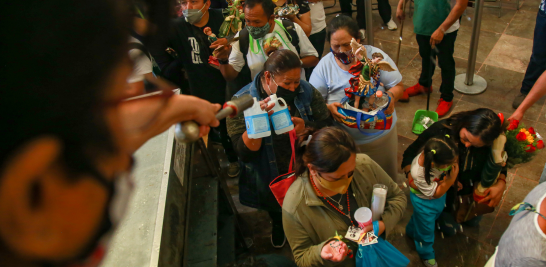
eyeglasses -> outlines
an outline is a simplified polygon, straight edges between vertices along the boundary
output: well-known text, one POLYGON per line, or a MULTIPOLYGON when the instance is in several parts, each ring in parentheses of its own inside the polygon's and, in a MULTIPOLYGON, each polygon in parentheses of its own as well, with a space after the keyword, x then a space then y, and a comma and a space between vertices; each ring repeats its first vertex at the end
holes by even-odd
POLYGON ((156 120, 167 105, 168 101, 174 94, 173 90, 167 88, 163 88, 158 91, 134 97, 112 101, 106 105, 117 107, 121 122, 122 128, 129 134, 134 134, 142 132, 148 129, 156 120))

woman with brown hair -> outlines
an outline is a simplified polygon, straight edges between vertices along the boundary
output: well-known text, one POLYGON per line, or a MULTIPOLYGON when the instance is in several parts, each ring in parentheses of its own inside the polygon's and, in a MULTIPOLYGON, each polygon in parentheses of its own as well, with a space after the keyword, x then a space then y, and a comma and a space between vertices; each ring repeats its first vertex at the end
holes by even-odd
MULTIPOLYGON (((351 136, 343 130, 335 127, 329 127, 316 131, 307 127, 304 133, 300 135, 296 143, 296 174, 297 178, 286 193, 283 206, 283 223, 286 235, 292 249, 297 266, 329 266, 340 262, 337 266, 355 266, 355 259, 346 259, 350 245, 356 253, 356 243, 346 244, 332 238, 337 234, 344 236, 349 226, 357 226, 354 216, 355 211, 360 207, 371 207, 373 185, 382 184, 387 186, 387 197, 384 211, 379 220, 378 235, 388 234, 402 217, 406 207, 407 201, 405 195, 380 166, 365 154, 357 154, 357 148, 351 136), (331 249, 341 245, 341 249, 331 249)), ((371 225, 365 228, 366 232, 374 229, 371 225)))

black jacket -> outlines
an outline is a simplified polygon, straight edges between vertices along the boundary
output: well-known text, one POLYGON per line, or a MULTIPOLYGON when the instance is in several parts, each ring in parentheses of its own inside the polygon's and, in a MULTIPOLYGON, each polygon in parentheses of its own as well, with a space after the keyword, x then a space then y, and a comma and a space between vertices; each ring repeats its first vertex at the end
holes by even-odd
MULTIPOLYGON (((459 170, 458 181, 463 184, 463 189, 457 193, 460 195, 465 195, 473 192, 473 185, 481 180, 481 176, 482 170, 491 152, 491 148, 489 146, 479 147, 472 147, 466 148, 463 143, 460 142, 459 134, 446 127, 447 120, 442 120, 435 123, 429 128, 426 130, 404 151, 402 163, 402 168, 408 165, 411 165, 412 161, 419 153, 430 138, 436 136, 443 136, 447 134, 456 139, 459 150, 459 170)), ((507 169, 506 167, 500 172, 506 175, 507 173, 507 169)))

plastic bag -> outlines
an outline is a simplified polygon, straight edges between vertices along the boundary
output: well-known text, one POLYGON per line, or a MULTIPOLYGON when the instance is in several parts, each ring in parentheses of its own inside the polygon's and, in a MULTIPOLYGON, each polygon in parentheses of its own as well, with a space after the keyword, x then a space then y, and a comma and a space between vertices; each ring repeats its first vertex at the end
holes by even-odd
MULTIPOLYGON (((378 243, 366 246, 359 245, 358 251, 356 254, 356 267, 402 267, 407 266, 410 262, 410 260, 388 242, 384 240, 380 237, 378 239, 378 243)), ((377 221, 373 223, 374 227, 374 232, 378 237, 378 231, 379 226, 377 221)))

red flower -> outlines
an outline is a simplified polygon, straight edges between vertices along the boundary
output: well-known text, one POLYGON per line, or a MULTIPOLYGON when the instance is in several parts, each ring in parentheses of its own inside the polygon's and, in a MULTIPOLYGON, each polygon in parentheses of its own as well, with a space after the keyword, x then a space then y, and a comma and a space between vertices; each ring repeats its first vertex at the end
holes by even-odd
POLYGON ((531 153, 536 151, 534 150, 536 150, 534 146, 530 145, 527 145, 525 149, 526 152, 531 153))
POLYGON ((514 120, 510 121, 510 123, 507 129, 508 130, 513 130, 517 128, 519 124, 519 121, 517 120, 514 120))
POLYGON ((533 127, 529 127, 528 131, 529 133, 534 135, 535 134, 537 133, 534 131, 533 127))
POLYGON ((544 147, 544 142, 541 140, 540 139, 537 143, 536 147, 539 149, 543 149, 544 147))
POLYGON ((519 141, 525 141, 527 138, 526 134, 524 132, 520 132, 516 135, 516 139, 519 141))

